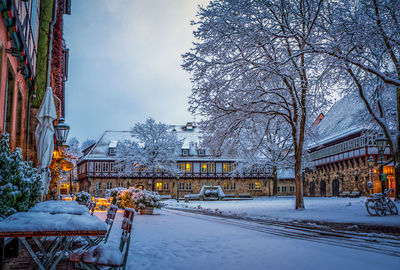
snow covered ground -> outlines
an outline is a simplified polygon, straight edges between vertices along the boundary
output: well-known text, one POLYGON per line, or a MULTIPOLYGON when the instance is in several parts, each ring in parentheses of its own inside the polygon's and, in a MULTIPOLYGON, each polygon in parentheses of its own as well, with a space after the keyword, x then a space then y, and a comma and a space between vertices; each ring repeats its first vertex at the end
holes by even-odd
MULTIPOLYGON (((161 269, 227 269, 231 270, 238 269, 304 269, 308 270, 317 269, 396 269, 400 263, 400 258, 376 253, 346 248, 339 246, 284 237, 253 230, 227 223, 215 222, 217 218, 165 210, 158 210, 156 215, 150 216, 139 215, 135 217, 127 269, 150 269, 154 270, 161 269)), ((109 242, 117 247, 121 233, 120 229, 122 217, 122 213, 118 211, 109 242)), ((102 219, 105 219, 105 212, 94 213, 102 219)))
MULTIPOLYGON (((319 197, 304 197, 306 210, 298 211, 294 210, 295 197, 280 197, 276 198, 266 197, 257 197, 252 200, 232 201, 195 201, 185 202, 181 201, 178 203, 174 200, 165 201, 166 205, 170 207, 199 209, 203 211, 222 211, 223 214, 230 215, 239 215, 247 217, 254 217, 266 219, 291 220, 306 220, 345 223, 381 225, 400 226, 400 215, 394 216, 373 217, 368 214, 365 208, 365 202, 366 198, 347 198, 327 197, 323 198, 319 197)), ((396 205, 400 210, 400 203, 396 205)))

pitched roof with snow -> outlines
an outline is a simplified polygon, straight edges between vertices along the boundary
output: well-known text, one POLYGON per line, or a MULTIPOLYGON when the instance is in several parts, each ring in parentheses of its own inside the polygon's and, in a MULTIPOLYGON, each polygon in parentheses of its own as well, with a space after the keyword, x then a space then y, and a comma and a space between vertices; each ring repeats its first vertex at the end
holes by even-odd
MULTIPOLYGON (((210 157, 208 150, 204 149, 205 151, 204 155, 199 155, 201 135, 201 132, 197 126, 186 124, 188 125, 175 125, 171 126, 171 132, 176 132, 177 137, 182 143, 182 150, 188 150, 187 155, 182 157, 182 159, 189 160, 229 160, 234 161, 234 159, 223 157, 210 157)), ((131 131, 116 131, 106 130, 101 137, 92 148, 81 160, 114 160, 116 157, 109 155, 109 148, 116 148, 119 142, 123 142, 127 140, 132 140, 131 131)))
POLYGON ((318 137, 318 142, 310 144, 310 147, 314 147, 318 145, 327 143, 367 129, 370 124, 368 113, 362 100, 356 95, 348 94, 334 104, 331 108, 325 115, 325 116, 315 128, 314 133, 318 137))

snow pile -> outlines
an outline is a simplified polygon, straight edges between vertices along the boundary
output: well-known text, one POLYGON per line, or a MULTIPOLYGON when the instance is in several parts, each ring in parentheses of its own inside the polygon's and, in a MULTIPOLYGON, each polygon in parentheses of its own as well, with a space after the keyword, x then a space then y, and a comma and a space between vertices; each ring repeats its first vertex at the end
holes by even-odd
POLYGON ((53 214, 46 212, 19 212, 7 218, 0 223, 0 232, 32 232, 55 231, 59 232, 66 231, 70 232, 75 231, 106 231, 107 227, 105 223, 95 216, 90 215, 89 213, 80 215, 66 214, 53 214))
POLYGON ((122 265, 123 263, 123 256, 120 251, 115 245, 105 244, 100 244, 88 250, 87 252, 83 253, 83 256, 84 260, 93 261, 97 263, 97 264, 110 265, 122 265))
POLYGON ((60 201, 51 200, 43 202, 37 204, 32 208, 28 211, 31 212, 47 212, 51 214, 71 214, 80 215, 89 213, 88 208, 84 206, 79 204, 75 201, 60 201))

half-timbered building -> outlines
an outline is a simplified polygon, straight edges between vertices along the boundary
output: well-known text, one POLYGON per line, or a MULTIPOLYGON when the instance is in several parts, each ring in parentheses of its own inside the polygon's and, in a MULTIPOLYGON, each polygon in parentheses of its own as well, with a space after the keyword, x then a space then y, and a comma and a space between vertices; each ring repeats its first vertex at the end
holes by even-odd
MULTIPOLYGON (((239 159, 214 154, 208 149, 200 147, 200 141, 201 131, 192 122, 185 125, 173 127, 177 134, 178 138, 182 143, 181 152, 177 161, 178 173, 174 176, 161 171, 151 172, 138 170, 127 175, 116 172, 115 157, 118 144, 131 138, 131 131, 105 131, 101 138, 93 145, 85 149, 83 157, 77 162, 79 185, 81 190, 87 191, 93 195, 100 197, 105 195, 106 190, 117 187, 128 187, 132 186, 150 190, 154 187, 159 194, 174 197, 178 195, 182 197, 187 194, 198 194, 203 185, 219 185, 225 193, 237 196, 245 194, 252 196, 261 196, 272 195, 272 177, 270 171, 262 167, 255 167, 245 172, 239 173, 235 168, 239 159)), ((294 195, 294 176, 291 170, 278 170, 279 187, 279 195, 294 195)))

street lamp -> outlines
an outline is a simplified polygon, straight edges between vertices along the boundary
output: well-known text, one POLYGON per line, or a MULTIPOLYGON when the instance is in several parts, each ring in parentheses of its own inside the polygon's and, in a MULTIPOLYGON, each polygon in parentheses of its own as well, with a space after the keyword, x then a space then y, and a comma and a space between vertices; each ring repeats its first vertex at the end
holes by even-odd
POLYGON ((383 155, 385 150, 387 146, 388 141, 385 136, 384 136, 381 132, 375 140, 376 145, 378 150, 378 152, 380 155, 380 177, 382 185, 382 194, 384 194, 385 185, 383 175, 383 155))
POLYGON ((64 118, 60 118, 58 121, 58 122, 54 127, 55 131, 56 143, 57 145, 61 145, 65 143, 67 140, 68 134, 70 129, 69 125, 66 124, 64 118))
POLYGON ((371 189, 372 194, 374 193, 373 190, 373 177, 372 179, 373 174, 373 170, 372 170, 375 163, 375 161, 372 157, 371 155, 367 161, 368 167, 369 167, 370 175, 370 180, 368 184, 368 188, 371 189))
POLYGON ((178 175, 176 176, 177 184, 177 196, 176 199, 178 203, 179 201, 179 182, 180 176, 178 175))

